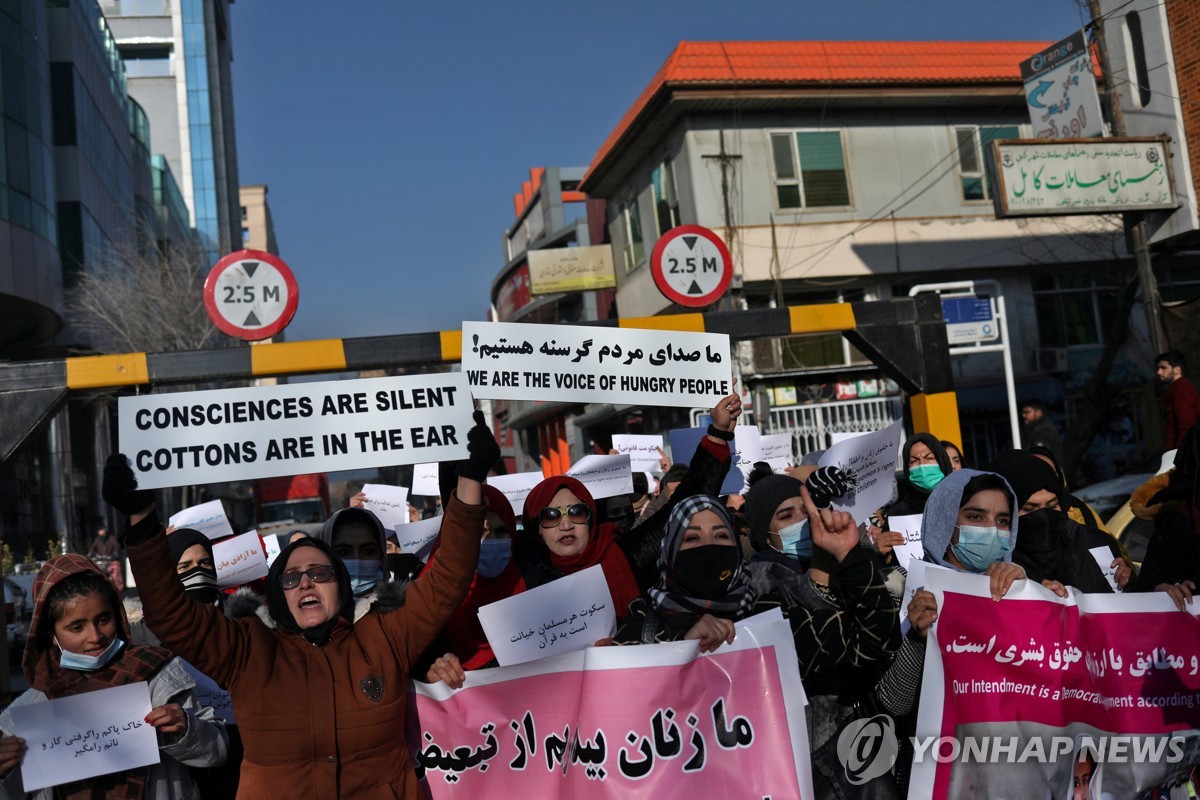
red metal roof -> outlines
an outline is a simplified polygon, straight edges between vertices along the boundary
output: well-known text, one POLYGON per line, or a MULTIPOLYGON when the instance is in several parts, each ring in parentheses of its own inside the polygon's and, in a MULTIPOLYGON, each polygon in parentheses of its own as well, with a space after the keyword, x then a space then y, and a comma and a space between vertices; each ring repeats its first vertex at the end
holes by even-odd
POLYGON ((643 92, 600 147, 581 185, 585 188, 597 167, 603 163, 655 97, 673 87, 734 87, 759 88, 785 85, 838 86, 875 86, 965 84, 1020 84, 1019 62, 1048 47, 1051 42, 1037 41, 904 42, 880 41, 684 42, 678 45, 643 92))

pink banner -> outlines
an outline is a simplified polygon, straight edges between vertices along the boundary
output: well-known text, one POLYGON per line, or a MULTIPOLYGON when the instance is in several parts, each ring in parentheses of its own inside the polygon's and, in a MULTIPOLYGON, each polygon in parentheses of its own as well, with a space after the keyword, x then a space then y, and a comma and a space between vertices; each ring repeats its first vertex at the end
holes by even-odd
POLYGON ((802 691, 790 629, 785 621, 739 627, 735 644, 698 657, 695 643, 597 648, 516 666, 468 673, 467 684, 455 693, 442 685, 415 684, 408 731, 414 762, 432 798, 505 797, 568 798, 717 798, 812 797, 802 691))
POLYGON ((1180 773, 1197 760, 1200 723, 1200 622, 1195 613, 1179 612, 1165 595, 1074 595, 1066 600, 1021 580, 999 604, 990 599, 987 578, 929 569, 925 579, 938 600, 938 620, 928 638, 910 797, 1070 797, 1080 750, 1086 752, 1089 797, 1131 797, 1180 773))

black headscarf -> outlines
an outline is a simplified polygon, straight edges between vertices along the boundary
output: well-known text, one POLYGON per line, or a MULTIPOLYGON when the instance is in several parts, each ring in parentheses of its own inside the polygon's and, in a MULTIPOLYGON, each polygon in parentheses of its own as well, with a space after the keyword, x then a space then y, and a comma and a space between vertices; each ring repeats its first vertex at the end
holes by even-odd
POLYGON ((329 545, 317 539, 305 537, 297 540, 281 551, 273 563, 266 578, 267 605, 271 616, 282 629, 301 634, 312 644, 319 646, 327 642, 339 617, 353 624, 354 603, 348 571, 342 562, 333 552, 329 545), (280 579, 293 552, 300 547, 313 547, 324 553, 335 570, 340 604, 338 613, 320 626, 304 629, 297 624, 288 606, 283 588, 280 584, 280 579))
POLYGON ((1034 495, 1041 490, 1051 491, 1058 499, 1062 506, 1065 487, 1056 469, 1029 451, 1009 449, 1000 452, 992 462, 990 470, 1004 477, 1012 487, 1016 496, 1016 512, 1034 495))
POLYGON ((206 550, 209 557, 213 557, 213 546, 211 540, 201 532, 193 529, 179 529, 174 531, 167 537, 168 545, 173 560, 176 564, 188 549, 196 545, 200 545, 206 550))
POLYGON ((937 463, 944 475, 948 475, 954 470, 949 457, 940 441, 930 433, 916 433, 904 441, 901 466, 904 475, 908 476, 910 470, 909 463, 912 447, 918 442, 926 445, 934 455, 937 463))

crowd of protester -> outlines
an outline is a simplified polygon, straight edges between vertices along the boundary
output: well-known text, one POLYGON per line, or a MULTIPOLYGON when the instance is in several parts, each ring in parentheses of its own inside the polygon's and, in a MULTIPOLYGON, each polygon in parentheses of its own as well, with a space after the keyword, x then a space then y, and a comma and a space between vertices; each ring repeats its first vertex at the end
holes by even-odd
MULTIPOLYGON (((848 490, 847 476, 804 453, 803 465, 777 473, 764 463, 755 465, 741 494, 721 495, 742 402, 735 393, 715 405, 707 435, 654 483, 638 477, 628 502, 599 505, 582 482, 553 474, 531 490, 518 514, 503 494, 486 483, 501 453, 478 411, 466 461, 442 466, 442 530, 426 560, 402 551, 360 494, 326 521, 318 535, 288 537, 264 580, 231 593, 218 590, 212 543, 198 531, 164 529, 151 492, 139 490, 123 455, 109 459, 103 496, 127 521, 121 536, 138 591, 123 604, 107 570, 118 543, 106 534, 93 549, 101 564, 71 553, 47 562, 36 577, 34 614, 22 665, 29 687, 14 707, 147 680, 155 706, 145 720, 157 729, 162 757, 159 765, 27 794, 38 798, 419 797, 404 725, 410 678, 460 688, 472 671, 497 665, 477 615, 483 606, 599 565, 617 611, 617 628, 595 646, 632 646, 691 639, 706 653, 734 641, 736 621, 771 608, 781 611, 791 627, 797 664, 806 688, 809 741, 816 761, 853 710, 867 707, 891 714, 904 734, 914 731, 928 634, 939 613, 934 594, 921 590, 903 605, 905 572, 892 549, 906 538, 890 528, 888 519, 921 514, 925 561, 951 570, 986 576, 997 603, 1021 580, 1037 581, 1056 593, 1113 591, 1092 551, 1109 549, 1119 592, 1167 592, 1182 610, 1200 581, 1200 425, 1177 434, 1175 466, 1133 493, 1134 513, 1154 521, 1155 531, 1141 565, 1132 562, 1096 512, 1070 493, 1056 430, 1040 404, 1027 405, 1028 442, 973 468, 960 445, 917 431, 901 447, 893 499, 861 526, 830 503, 848 490), (184 660, 230 692, 238 724, 228 725, 196 701, 184 660)), ((20 767, 26 748, 9 710, 0 715, 0 795, 22 797, 20 767)), ((902 792, 908 777, 910 750, 887 777, 902 792)))

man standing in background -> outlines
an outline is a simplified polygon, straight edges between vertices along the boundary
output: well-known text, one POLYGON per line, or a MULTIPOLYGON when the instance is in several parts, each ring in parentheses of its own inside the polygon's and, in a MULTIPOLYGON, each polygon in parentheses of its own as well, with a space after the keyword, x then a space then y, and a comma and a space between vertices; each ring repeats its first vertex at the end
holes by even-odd
POLYGON ((1168 351, 1156 356, 1156 376, 1159 382, 1166 386, 1162 396, 1164 407, 1166 427, 1166 450, 1177 449, 1185 433, 1200 417, 1200 396, 1183 374, 1186 364, 1186 360, 1183 354, 1177 351, 1168 351))

